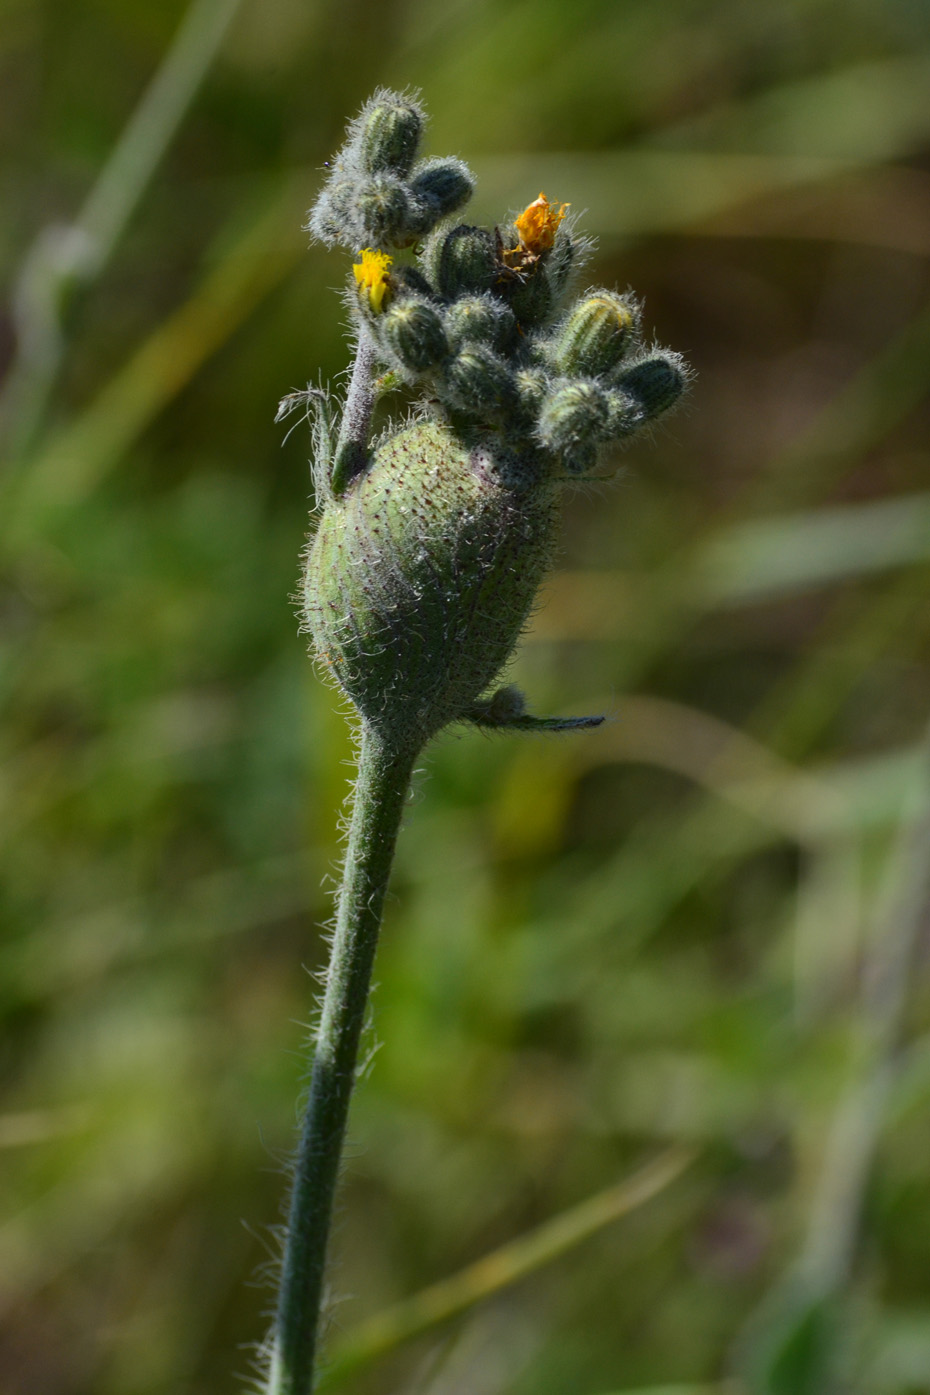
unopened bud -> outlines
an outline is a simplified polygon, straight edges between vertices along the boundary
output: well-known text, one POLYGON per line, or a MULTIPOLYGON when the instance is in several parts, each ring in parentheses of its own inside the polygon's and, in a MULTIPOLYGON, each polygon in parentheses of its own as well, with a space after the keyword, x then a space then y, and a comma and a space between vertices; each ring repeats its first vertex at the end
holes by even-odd
POLYGON ((616 380, 619 387, 640 404, 645 418, 655 418, 670 409, 680 398, 687 383, 687 376, 682 359, 677 355, 668 353, 644 359, 626 371, 616 380))
POLYGON ((607 436, 610 410, 607 392, 597 382, 590 380, 569 380, 560 382, 547 397, 540 412, 537 435, 544 447, 561 457, 568 469, 578 472, 591 467, 598 446, 607 436))
POLYGON ((607 436, 612 439, 630 434, 646 423, 647 417, 641 402, 621 389, 614 389, 607 392, 608 409, 607 436))
POLYGON ((580 301, 572 310, 553 338, 553 358, 558 370, 566 374, 598 376, 607 373, 619 363, 635 338, 637 323, 635 307, 618 295, 607 292, 599 292, 580 301))
POLYGON ((361 114, 358 147, 363 167, 368 175, 387 171, 404 177, 408 174, 416 158, 423 126, 423 115, 417 107, 393 94, 385 93, 361 114))
POLYGON ((359 224, 359 241, 370 242, 374 244, 401 244, 409 238, 410 206, 407 192, 401 180, 394 175, 381 173, 363 182, 357 191, 356 198, 357 217, 359 224))
POLYGON ((427 161, 415 172, 410 182, 411 193, 415 199, 423 201, 432 212, 430 227, 443 218, 462 207, 472 195, 474 188, 474 178, 466 165, 460 161, 452 158, 427 161))
POLYGON ((445 311, 444 322, 450 342, 454 348, 473 343, 485 343, 496 349, 504 349, 512 342, 516 334, 516 321, 511 311, 503 302, 490 294, 472 296, 464 296, 454 301, 445 311))
POLYGON ((438 364, 448 354, 448 344, 439 315, 428 303, 412 298, 404 298, 394 302, 378 322, 378 333, 383 346, 402 368, 414 373, 421 373, 438 364))
POLYGON ((311 209, 307 226, 310 232, 323 243, 330 246, 339 243, 357 246, 359 241, 355 205, 357 194, 357 181, 346 178, 336 178, 324 188, 311 209))
POLYGON ((431 238, 424 252, 424 260, 427 272, 441 295, 452 298, 465 294, 490 290, 497 278, 498 270, 493 235, 486 229, 465 225, 460 225, 447 232, 439 232, 431 238))
POLYGON ((482 420, 493 419, 515 401, 515 391, 513 377, 505 361, 483 344, 468 345, 449 360, 444 370, 441 383, 437 390, 454 407, 482 420))
POLYGON ((535 328, 542 326, 550 317, 555 304, 553 291, 546 267, 541 261, 524 271, 514 274, 502 284, 501 290, 521 326, 535 328))
POLYGON ((525 368, 516 372, 514 376, 515 386, 519 401, 520 412, 525 419, 535 423, 545 397, 550 378, 542 368, 525 368))

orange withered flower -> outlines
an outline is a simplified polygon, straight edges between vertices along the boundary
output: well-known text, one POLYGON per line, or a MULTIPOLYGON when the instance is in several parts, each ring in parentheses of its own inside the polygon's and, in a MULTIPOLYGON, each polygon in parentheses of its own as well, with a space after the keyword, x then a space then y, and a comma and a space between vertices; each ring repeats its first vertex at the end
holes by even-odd
POLYGON ((565 216, 569 204, 551 205, 542 191, 538 198, 528 206, 515 221, 523 249, 536 255, 540 254, 552 248, 559 227, 565 216))

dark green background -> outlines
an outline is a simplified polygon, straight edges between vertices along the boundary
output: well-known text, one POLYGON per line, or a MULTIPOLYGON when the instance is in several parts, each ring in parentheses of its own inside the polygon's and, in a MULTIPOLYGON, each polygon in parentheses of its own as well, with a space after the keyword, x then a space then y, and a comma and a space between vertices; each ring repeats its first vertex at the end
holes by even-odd
MULTIPOLYGON (((566 0, 244 0, 178 122, 155 129, 153 175, 125 206, 126 227, 92 277, 60 277, 64 227, 76 219, 183 20, 177 0, 4 0, 0 12, 3 479, 0 488, 1 733, 0 1390, 15 1395, 214 1395, 243 1388, 272 1297, 267 1277, 321 962, 352 754, 343 714, 307 659, 291 603, 308 522, 308 433, 271 424, 279 396, 344 369, 343 256, 307 245, 299 224, 347 119, 377 84, 420 87, 432 117, 428 150, 465 157, 480 178, 474 216, 492 222, 544 192, 572 204, 598 242, 588 281, 637 289, 659 341, 686 353, 698 376, 684 410, 617 460, 618 474, 567 499, 560 563, 511 670, 538 713, 609 712, 599 731, 553 740, 448 732, 424 758, 400 848, 335 1238, 333 1352, 366 1318, 617 1182, 672 1143, 694 1145, 697 1161, 661 1195, 450 1322, 364 1366, 339 1389, 415 1395, 720 1395, 915 1395, 930 1391, 930 1002, 927 961, 930 464, 926 391, 930 378, 930 10, 924 0, 792 0, 768 4, 566 0)), ((231 4, 200 0, 207 20, 231 4)))

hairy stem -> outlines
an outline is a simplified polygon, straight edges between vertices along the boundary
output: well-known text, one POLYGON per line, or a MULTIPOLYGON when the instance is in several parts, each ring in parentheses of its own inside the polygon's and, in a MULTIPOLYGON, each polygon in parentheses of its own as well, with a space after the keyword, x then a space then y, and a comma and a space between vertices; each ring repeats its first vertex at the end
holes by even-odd
POLYGON ((363 469, 366 462, 372 413, 376 397, 375 378, 376 359, 374 343, 367 325, 360 323, 355 358, 334 456, 331 480, 333 494, 340 495, 353 477, 363 469))
POLYGON ((312 1388, 328 1235, 351 1094, 355 1079, 359 1040, 365 1016, 384 899, 414 758, 413 753, 396 754, 365 728, 363 734, 348 845, 322 1013, 315 1044, 310 1094, 296 1161, 266 1395, 308 1395, 312 1388))

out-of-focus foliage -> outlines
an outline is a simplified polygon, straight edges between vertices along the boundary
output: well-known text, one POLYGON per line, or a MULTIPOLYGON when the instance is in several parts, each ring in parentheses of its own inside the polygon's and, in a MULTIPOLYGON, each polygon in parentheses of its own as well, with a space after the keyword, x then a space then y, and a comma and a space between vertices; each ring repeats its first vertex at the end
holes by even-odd
POLYGON ((177 41, 182 4, 6 0, 0 25, 3 323, 2 593, 0 1271, 0 1388, 12 1395, 208 1395, 240 1387, 271 1296, 262 1278, 280 1202, 335 865, 351 747, 343 718, 307 660, 289 602, 308 520, 308 432, 271 426, 278 396, 343 369, 340 255, 305 247, 299 224, 346 119, 377 84, 423 88, 433 152, 459 152, 480 176, 476 215, 492 221, 539 193, 570 202, 599 241, 590 281, 636 288, 660 337, 684 351, 699 375, 686 411, 624 457, 618 478, 571 501, 560 562, 512 672, 538 712, 609 711, 604 728, 567 740, 447 734, 429 752, 407 820, 377 974, 371 1065, 356 1098, 335 1251, 331 1389, 447 1395, 919 1395, 930 1390, 930 987, 927 970, 930 483, 927 389, 930 378, 930 21, 920 0, 797 0, 779 5, 595 0, 363 0, 352 6, 292 0, 200 0, 177 41), (694 1148, 697 1160, 658 1195, 542 1254, 533 1230, 614 1188, 670 1144, 694 1148), (459 1270, 457 1315, 420 1331, 400 1302, 459 1270), (375 1346, 372 1323, 384 1309, 396 1335, 375 1346), (505 1247, 478 1283, 468 1264, 505 1247), (129 121, 157 71, 144 120, 129 121))

